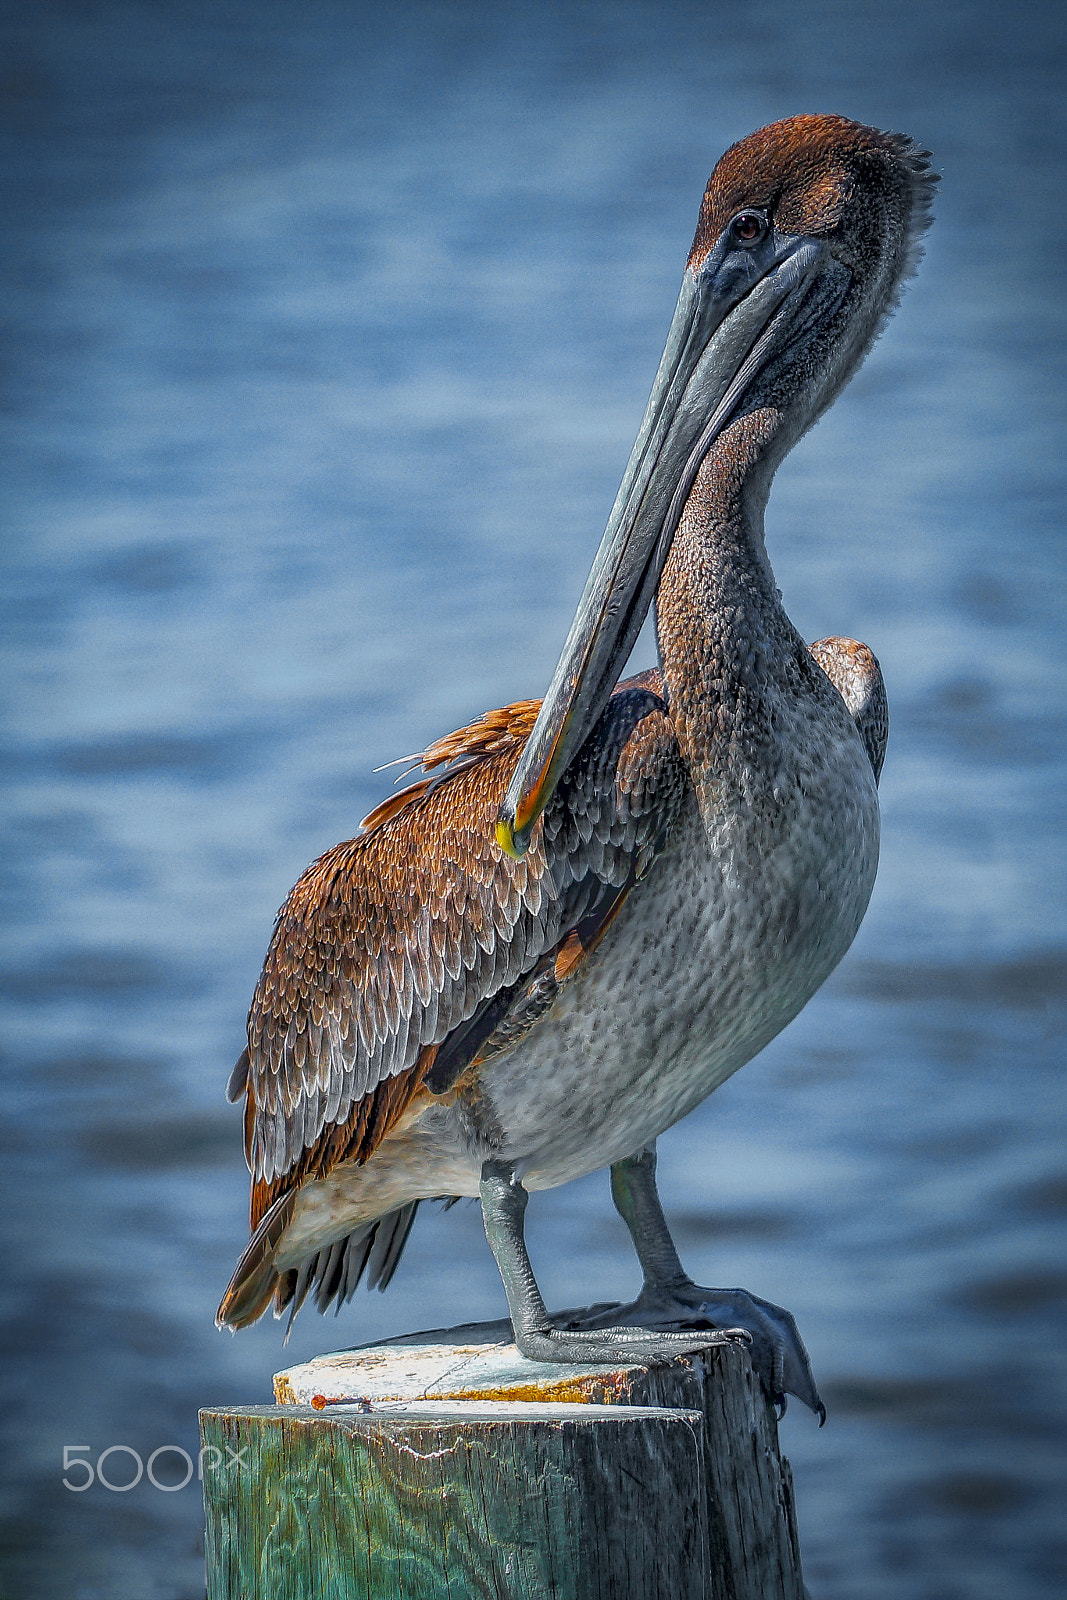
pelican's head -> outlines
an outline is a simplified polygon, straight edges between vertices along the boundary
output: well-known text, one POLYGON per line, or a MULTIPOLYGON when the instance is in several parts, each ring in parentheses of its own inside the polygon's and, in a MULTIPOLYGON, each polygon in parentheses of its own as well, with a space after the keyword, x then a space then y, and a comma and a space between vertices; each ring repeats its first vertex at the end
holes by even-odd
POLYGON ((643 422, 561 659, 502 806, 496 837, 506 851, 520 856, 561 775, 599 717, 647 614, 694 478, 706 455, 737 417, 759 408, 774 419, 753 477, 752 494, 764 499, 774 468, 798 437, 828 406, 869 350, 920 255, 920 238, 928 225, 933 182, 926 156, 909 139, 834 116, 798 116, 760 130, 726 151, 708 182, 676 309, 643 422))
POLYGON ((839 116, 798 116, 758 131, 726 151, 708 182, 685 277, 706 284, 725 317, 763 283, 791 266, 804 277, 774 319, 766 351, 732 416, 770 403, 788 419, 776 460, 831 402, 864 358, 898 300, 903 281, 913 273, 921 255, 921 238, 930 222, 934 177, 927 158, 906 136, 882 132, 839 116))

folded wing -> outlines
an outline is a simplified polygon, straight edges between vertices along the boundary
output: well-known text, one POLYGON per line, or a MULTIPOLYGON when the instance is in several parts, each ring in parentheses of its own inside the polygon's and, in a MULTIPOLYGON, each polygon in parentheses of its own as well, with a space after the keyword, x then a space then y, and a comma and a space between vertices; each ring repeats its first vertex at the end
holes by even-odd
POLYGON ((621 685, 568 773, 522 861, 503 855, 492 834, 497 810, 539 706, 527 701, 496 711, 430 747, 419 761, 431 773, 370 813, 359 836, 328 851, 305 872, 280 912, 248 1018, 248 1047, 231 1078, 231 1099, 245 1093, 246 1152, 252 1175, 251 1222, 266 1235, 283 1232, 287 1198, 308 1178, 323 1177, 340 1161, 366 1162, 419 1092, 443 1094, 466 1067, 512 1045, 539 1022, 664 845, 688 784, 654 673, 621 685))

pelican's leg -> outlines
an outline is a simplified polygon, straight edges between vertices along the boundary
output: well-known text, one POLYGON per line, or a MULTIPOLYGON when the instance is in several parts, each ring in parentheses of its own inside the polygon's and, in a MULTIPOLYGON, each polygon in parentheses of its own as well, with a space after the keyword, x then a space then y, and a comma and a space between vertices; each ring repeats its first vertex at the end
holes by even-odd
POLYGON ((743 1327, 751 1334, 751 1359, 773 1399, 784 1409, 786 1393, 793 1393, 825 1421, 825 1410, 816 1388, 808 1356, 791 1313, 741 1289, 711 1289, 695 1285, 683 1269, 667 1225, 656 1185, 656 1154, 654 1142, 611 1168, 612 1200, 630 1231, 645 1277, 640 1297, 629 1306, 614 1309, 605 1315, 634 1324, 676 1326, 698 1319, 716 1327, 743 1327))
POLYGON ((508 1161, 492 1160, 485 1161, 481 1171, 480 1194, 486 1233, 505 1287, 517 1348, 529 1359, 573 1363, 660 1362, 734 1338, 748 1340, 743 1328, 711 1328, 659 1331, 636 1326, 607 1326, 594 1329, 557 1326, 547 1312, 534 1276, 524 1239, 524 1215, 529 1196, 508 1161))

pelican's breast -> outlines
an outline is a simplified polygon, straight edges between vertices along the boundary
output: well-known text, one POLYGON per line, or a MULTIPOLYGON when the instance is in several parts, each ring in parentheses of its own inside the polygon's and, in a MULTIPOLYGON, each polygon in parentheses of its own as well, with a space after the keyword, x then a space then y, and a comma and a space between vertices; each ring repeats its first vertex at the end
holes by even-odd
POLYGON ((706 827, 694 794, 659 860, 630 897, 593 957, 563 990, 552 1010, 521 1045, 485 1068, 481 1093, 527 1188, 552 1187, 624 1157, 685 1115, 792 1020, 841 959, 857 933, 875 881, 879 838, 877 791, 862 743, 847 716, 796 720, 778 761, 736 776, 749 801, 724 806, 706 827))

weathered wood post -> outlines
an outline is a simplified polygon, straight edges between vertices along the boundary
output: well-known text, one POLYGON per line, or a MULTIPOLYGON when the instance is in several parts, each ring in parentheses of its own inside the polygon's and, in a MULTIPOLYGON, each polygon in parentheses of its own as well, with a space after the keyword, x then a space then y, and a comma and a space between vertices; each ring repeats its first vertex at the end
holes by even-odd
POLYGON ((507 1322, 444 1330, 326 1356, 276 1375, 277 1405, 202 1411, 208 1600, 588 1600, 803 1600, 789 1465, 779 1456, 775 1420, 742 1346, 729 1344, 658 1367, 589 1368, 528 1362, 515 1351, 507 1322))

